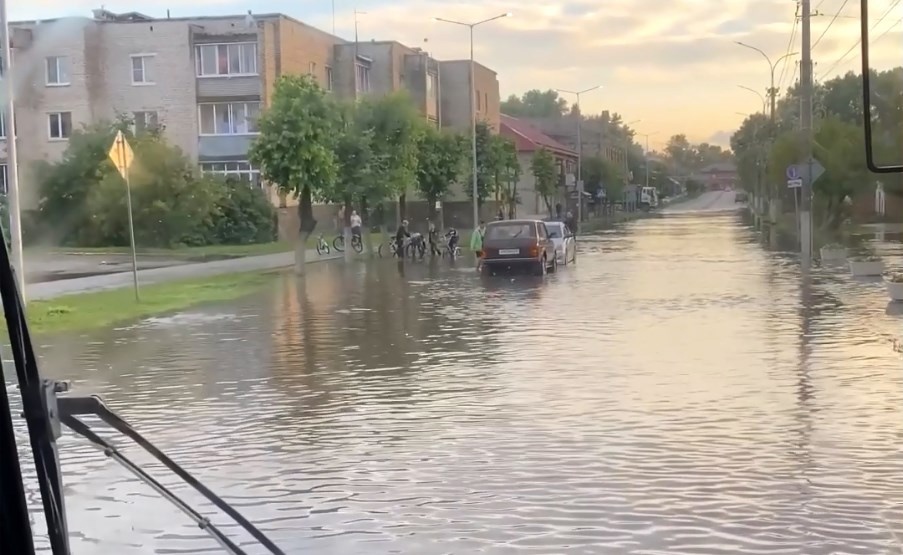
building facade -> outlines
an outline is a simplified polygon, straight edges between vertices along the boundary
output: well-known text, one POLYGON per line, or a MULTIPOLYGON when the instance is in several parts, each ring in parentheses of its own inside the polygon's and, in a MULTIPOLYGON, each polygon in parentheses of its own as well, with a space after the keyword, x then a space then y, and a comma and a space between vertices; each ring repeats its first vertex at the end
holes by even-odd
MULTIPOLYGON (((468 96, 460 96, 460 90, 469 88, 469 72, 462 77, 458 62, 438 62, 423 51, 392 41, 352 43, 281 14, 157 19, 137 13, 119 14, 95 9, 93 17, 13 23, 12 51, 18 135, 20 188, 24 209, 38 206, 33 168, 35 160, 59 161, 74 129, 123 116, 133 119, 136 129, 161 126, 168 141, 182 150, 203 172, 236 177, 261 187, 259 171, 248 160, 248 151, 258 133, 256 119, 270 102, 278 77, 290 74, 308 74, 339 98, 352 100, 406 90, 422 115, 439 127, 449 112, 452 126, 463 120, 462 109, 469 110, 468 96), (453 93, 444 99, 443 84, 453 93)), ((498 81, 493 71, 478 65, 478 82, 484 98, 482 112, 489 120, 498 112, 498 81)), ((0 117, 0 164, 5 188, 6 124, 0 117)), ((273 203, 284 207, 293 201, 270 192, 273 203)))

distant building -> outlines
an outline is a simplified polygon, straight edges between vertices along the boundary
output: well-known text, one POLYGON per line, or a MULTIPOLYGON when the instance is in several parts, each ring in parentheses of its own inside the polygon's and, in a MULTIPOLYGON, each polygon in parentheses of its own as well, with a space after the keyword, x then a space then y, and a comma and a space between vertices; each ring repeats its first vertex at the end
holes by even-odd
POLYGON ((552 201, 553 208, 558 202, 567 207, 570 194, 575 191, 575 177, 578 160, 578 155, 576 151, 550 137, 526 121, 502 114, 500 118, 500 134, 512 140, 516 147, 520 164, 520 179, 517 186, 521 216, 548 215, 548 209, 542 197, 536 190, 536 182, 532 169, 533 155, 540 149, 548 150, 555 158, 559 174, 559 193, 552 201))
POLYGON ((701 183, 709 190, 717 190, 727 188, 735 188, 738 183, 738 177, 736 165, 730 162, 723 162, 709 165, 694 173, 690 178, 701 183))
MULTIPOLYGON (((470 97, 471 93, 470 78, 470 60, 439 61, 440 79, 442 86, 441 100, 442 112, 442 126, 469 133, 472 125, 470 97)), ((478 121, 486 122, 495 133, 499 132, 500 116, 500 99, 499 84, 496 72, 478 63, 474 63, 474 105, 478 121)))

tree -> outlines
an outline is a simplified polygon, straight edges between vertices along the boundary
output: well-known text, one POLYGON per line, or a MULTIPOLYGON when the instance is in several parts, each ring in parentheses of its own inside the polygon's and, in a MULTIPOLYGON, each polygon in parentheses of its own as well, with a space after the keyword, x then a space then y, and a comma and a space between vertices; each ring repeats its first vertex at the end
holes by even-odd
POLYGON ((516 95, 512 95, 502 103, 501 108, 502 113, 516 117, 561 117, 568 112, 568 104, 566 100, 560 97, 558 92, 551 89, 544 91, 536 89, 525 92, 519 99, 516 95))
POLYGON ((502 170, 501 178, 502 182, 500 185, 503 191, 502 196, 502 201, 507 207, 507 214, 509 219, 514 218, 516 214, 516 208, 518 201, 517 184, 520 178, 521 167, 516 146, 514 142, 507 139, 503 139, 499 150, 500 162, 502 170))
MULTIPOLYGON (((487 123, 479 122, 476 129, 477 149, 477 182, 478 206, 482 207, 484 202, 494 190, 495 178, 499 164, 499 151, 491 129, 487 123)), ((468 196, 473 200, 473 185, 471 177, 467 192, 468 196)))
POLYGON ((340 133, 338 111, 333 98, 320 88, 311 76, 284 75, 277 81, 269 108, 261 114, 259 121, 260 134, 250 150, 250 158, 261 170, 261 176, 267 181, 274 184, 280 191, 300 197, 299 210, 300 232, 295 251, 296 273, 303 273, 306 254, 306 243, 316 226, 312 211, 312 200, 315 195, 328 194, 334 185, 338 171, 336 148, 340 133))
POLYGON ((368 99, 360 107, 361 112, 360 116, 361 126, 372 134, 373 166, 373 175, 372 186, 364 197, 364 210, 367 204, 383 202, 385 195, 395 196, 399 201, 399 215, 402 220, 405 216, 405 202, 406 192, 416 184, 418 153, 418 146, 422 135, 425 131, 425 124, 422 117, 408 95, 404 91, 380 97, 368 99))
POLYGON ((461 176, 464 172, 467 151, 466 146, 466 139, 460 135, 444 132, 430 125, 420 140, 417 169, 417 186, 418 190, 428 204, 429 218, 435 220, 435 204, 445 196, 450 188, 461 176))
POLYGON ((552 218, 553 214, 552 199, 556 196, 558 184, 558 178, 554 156, 547 150, 541 148, 535 152, 532 161, 531 167, 535 180, 535 185, 536 191, 543 199, 552 218))
POLYGON ((623 188, 624 180, 623 169, 613 162, 598 156, 583 157, 582 164, 582 176, 585 183, 585 190, 595 197, 600 189, 605 190, 607 198, 611 199, 620 198, 623 188))

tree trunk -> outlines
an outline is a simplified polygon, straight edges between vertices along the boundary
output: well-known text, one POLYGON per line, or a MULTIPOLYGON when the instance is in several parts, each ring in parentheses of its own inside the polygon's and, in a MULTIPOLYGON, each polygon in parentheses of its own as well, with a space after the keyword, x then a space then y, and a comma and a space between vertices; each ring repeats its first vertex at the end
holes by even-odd
POLYGON ((343 229, 344 249, 345 261, 351 261, 354 256, 354 250, 352 244, 351 219, 352 205, 352 196, 350 193, 346 193, 344 197, 344 216, 343 229))
POLYGON ((312 210, 312 194, 309 186, 305 185, 302 189, 298 207, 299 215, 299 236, 295 246, 295 273, 302 276, 305 272, 306 262, 307 243, 313 232, 317 224, 313 217, 312 210))
POLYGON ((399 223, 407 219, 406 208, 406 193, 402 193, 398 198, 398 205, 399 223))
POLYGON ((368 204, 366 197, 362 197, 360 201, 361 217, 363 222, 362 231, 364 233, 365 245, 368 253, 368 257, 372 258, 374 255, 374 247, 370 231, 372 228, 372 223, 370 219, 368 204))

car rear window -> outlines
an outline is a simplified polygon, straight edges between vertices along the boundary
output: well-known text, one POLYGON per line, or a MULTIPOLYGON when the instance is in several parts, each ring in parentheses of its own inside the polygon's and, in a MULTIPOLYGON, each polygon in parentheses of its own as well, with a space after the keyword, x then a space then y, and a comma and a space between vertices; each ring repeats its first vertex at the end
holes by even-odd
POLYGON ((535 225, 531 223, 507 223, 488 226, 486 234, 486 239, 495 240, 501 240, 521 238, 531 238, 536 236, 535 225))
POLYGON ((547 230, 548 230, 549 238, 563 238, 563 225, 557 224, 559 225, 551 224, 546 224, 547 230))

